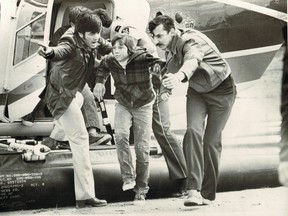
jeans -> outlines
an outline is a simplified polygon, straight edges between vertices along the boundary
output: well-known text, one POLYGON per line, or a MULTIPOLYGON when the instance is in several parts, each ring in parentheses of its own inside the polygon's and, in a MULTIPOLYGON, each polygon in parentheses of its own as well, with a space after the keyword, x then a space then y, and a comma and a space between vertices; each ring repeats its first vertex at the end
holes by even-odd
POLYGON ((222 84, 212 91, 207 93, 199 93, 188 87, 186 107, 187 111, 187 130, 184 136, 183 147, 187 165, 187 190, 199 190, 204 198, 211 200, 215 200, 219 169, 219 165, 222 148, 221 135, 223 130, 230 115, 236 96, 236 88, 230 75, 222 84))
POLYGON ((74 182, 75 194, 76 200, 84 200, 89 199, 95 197, 94 179, 93 174, 89 151, 89 142, 88 133, 86 129, 84 121, 83 116, 80 109, 83 103, 83 99, 82 94, 78 92, 73 100, 67 109, 61 117, 57 120, 55 120, 55 126, 58 132, 61 132, 67 136, 72 152, 73 156, 74 176, 74 182))
POLYGON ((83 89, 82 92, 83 98, 84 96, 84 101, 83 105, 81 109, 84 119, 86 127, 87 128, 91 127, 96 128, 100 128, 98 115, 97 111, 97 107, 94 96, 88 85, 89 84, 86 84, 83 89))
POLYGON ((154 135, 162 150, 169 172, 170 179, 181 179, 186 178, 186 174, 187 168, 182 146, 180 140, 178 140, 176 136, 171 132, 170 127, 170 122, 169 101, 164 101, 160 99, 159 94, 153 106, 153 114, 152 127, 154 135))
POLYGON ((120 169, 123 181, 132 180, 136 180, 136 185, 133 190, 137 193, 147 194, 149 188, 148 184, 150 175, 149 170, 149 160, 150 148, 149 146, 151 138, 152 114, 152 103, 138 108, 128 108, 118 103, 117 102, 115 112, 115 137, 118 160, 120 165, 120 169), (130 128, 133 124, 134 140, 134 148, 136 156, 136 173, 133 165, 132 156, 129 144, 130 128))

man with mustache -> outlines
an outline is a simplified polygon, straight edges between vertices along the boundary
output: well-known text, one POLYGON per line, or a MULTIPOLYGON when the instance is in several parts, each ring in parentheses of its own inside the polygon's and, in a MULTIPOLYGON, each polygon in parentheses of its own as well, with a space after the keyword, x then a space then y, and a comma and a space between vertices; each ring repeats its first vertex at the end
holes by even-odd
POLYGON ((183 204, 186 206, 209 204, 215 199, 219 169, 219 165, 222 146, 221 139, 221 134, 229 117, 236 95, 236 89, 228 63, 221 56, 221 54, 213 42, 203 34, 196 30, 192 29, 188 29, 180 31, 175 27, 174 21, 171 17, 164 15, 160 15, 151 20, 148 27, 154 43, 160 48, 166 52, 167 59, 166 68, 167 72, 164 76, 163 83, 164 87, 172 89, 180 82, 189 82, 186 101, 187 127, 183 142, 183 148, 187 166, 187 181, 188 197, 183 204))

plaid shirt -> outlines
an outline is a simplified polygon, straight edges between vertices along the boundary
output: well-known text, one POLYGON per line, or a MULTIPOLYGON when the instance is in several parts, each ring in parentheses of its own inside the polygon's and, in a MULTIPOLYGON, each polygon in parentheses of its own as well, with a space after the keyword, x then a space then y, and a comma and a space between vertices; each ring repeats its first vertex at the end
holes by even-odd
POLYGON ((117 101, 124 106, 130 108, 137 108, 147 104, 151 102, 155 99, 155 92, 154 92, 151 80, 151 76, 149 68, 160 62, 159 58, 156 58, 142 50, 137 50, 130 56, 125 69, 122 67, 112 54, 112 53, 104 58, 101 63, 96 74, 96 83, 100 83, 105 84, 108 77, 111 73, 114 80, 115 90, 114 96, 117 101))

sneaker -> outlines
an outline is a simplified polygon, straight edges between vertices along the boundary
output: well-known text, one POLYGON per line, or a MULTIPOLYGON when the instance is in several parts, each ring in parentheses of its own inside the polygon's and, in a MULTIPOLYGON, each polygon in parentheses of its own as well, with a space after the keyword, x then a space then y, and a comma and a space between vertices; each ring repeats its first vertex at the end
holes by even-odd
POLYGON ((202 204, 205 205, 211 205, 212 203, 212 201, 203 197, 202 200, 202 204))
POLYGON ((133 189, 136 184, 137 183, 133 180, 129 180, 127 181, 126 181, 123 183, 122 190, 125 191, 133 189))
POLYGON ((189 190, 188 192, 188 196, 186 200, 184 202, 184 206, 192 206, 203 205, 203 199, 199 191, 195 190, 189 190))
POLYGON ((101 134, 97 133, 99 134, 89 134, 89 145, 99 145, 109 143, 107 142, 111 141, 112 137, 108 134, 101 134))
POLYGON ((145 195, 143 194, 136 193, 135 198, 133 202, 134 205, 145 205, 145 195))
POLYGON ((27 116, 22 117, 21 121, 22 119, 22 124, 28 127, 32 127, 34 124, 35 119, 34 115, 30 113, 30 114, 25 115, 27 116))

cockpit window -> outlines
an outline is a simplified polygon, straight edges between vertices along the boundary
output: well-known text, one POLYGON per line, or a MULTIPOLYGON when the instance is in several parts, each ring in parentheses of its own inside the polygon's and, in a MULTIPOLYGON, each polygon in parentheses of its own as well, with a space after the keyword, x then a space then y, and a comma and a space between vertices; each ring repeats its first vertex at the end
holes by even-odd
POLYGON ((44 33, 46 17, 46 4, 47 0, 27 0, 24 4, 21 10, 17 24, 16 38, 15 41, 14 58, 13 65, 15 65, 37 52, 38 48, 38 43, 42 43, 44 38, 44 33))

